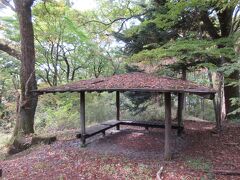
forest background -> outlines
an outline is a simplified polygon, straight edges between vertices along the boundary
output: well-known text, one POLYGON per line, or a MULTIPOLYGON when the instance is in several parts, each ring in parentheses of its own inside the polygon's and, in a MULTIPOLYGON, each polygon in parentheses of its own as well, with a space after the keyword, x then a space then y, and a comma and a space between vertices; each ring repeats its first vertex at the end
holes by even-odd
MULTIPOLYGON (((38 88, 58 85, 82 79, 94 78, 127 72, 142 71, 155 74, 188 79, 207 86, 212 86, 218 90, 217 101, 213 104, 212 102, 199 97, 186 95, 185 100, 185 119, 202 119, 214 122, 216 115, 220 115, 224 121, 239 121, 240 108, 239 91, 239 36, 238 32, 240 23, 239 14, 239 1, 201 1, 191 0, 187 1, 147 0, 124 1, 120 0, 95 0, 92 9, 77 10, 75 4, 69 0, 49 0, 47 1, 34 1, 32 8, 32 19, 34 34, 35 54, 36 58, 35 65, 36 80, 38 88), (215 115, 214 108, 222 109, 215 115)), ((16 124, 18 103, 21 96, 21 57, 19 22, 17 15, 14 11, 10 16, 2 15, 0 19, 0 111, 1 145, 5 145, 9 140, 16 124)), ((50 95, 40 96, 35 114, 34 129, 36 133, 46 133, 74 129, 79 126, 79 95, 71 93, 50 95)), ((155 119, 162 120, 164 116, 163 101, 162 95, 131 93, 124 93, 121 97, 121 119, 137 119, 146 120, 155 119)), ((88 125, 115 118, 115 95, 110 93, 93 93, 87 94, 86 115, 88 125)), ((6 8, 14 8, 14 4, 10 1, 2 1, 0 8, 3 12, 6 8)), ((173 112, 176 112, 177 98, 173 96, 173 112)))

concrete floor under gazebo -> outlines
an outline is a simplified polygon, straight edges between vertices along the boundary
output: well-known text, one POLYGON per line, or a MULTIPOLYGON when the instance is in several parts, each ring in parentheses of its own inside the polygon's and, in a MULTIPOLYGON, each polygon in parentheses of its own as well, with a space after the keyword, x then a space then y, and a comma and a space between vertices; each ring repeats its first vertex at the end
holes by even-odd
MULTIPOLYGON (((129 73, 125 74, 114 75, 109 77, 98 78, 87 80, 82 80, 64 85, 53 87, 46 88, 33 91, 39 95, 47 93, 53 93, 76 92, 80 93, 80 124, 81 130, 77 137, 81 138, 82 145, 85 145, 87 138, 99 133, 105 134, 105 131, 116 126, 118 130, 121 125, 137 126, 141 126, 147 128, 151 127, 158 128, 165 128, 164 157, 166 160, 171 159, 171 149, 170 145, 171 131, 172 128, 178 130, 178 134, 180 134, 183 128, 182 124, 183 97, 185 93, 194 94, 213 100, 216 92, 215 90, 186 80, 177 79, 168 77, 160 77, 148 74, 142 73, 129 73), (126 121, 120 120, 120 93, 124 92, 138 92, 157 93, 157 94, 164 93, 165 108, 165 124, 160 124, 155 122, 137 121, 126 121), (116 120, 108 121, 102 123, 95 126, 90 127, 86 129, 85 106, 85 93, 88 92, 116 92, 116 120), (177 117, 178 121, 177 125, 172 125, 171 118, 171 94, 178 94, 178 104, 177 117)), ((217 117, 216 120, 217 127, 220 127, 220 122, 217 117)))

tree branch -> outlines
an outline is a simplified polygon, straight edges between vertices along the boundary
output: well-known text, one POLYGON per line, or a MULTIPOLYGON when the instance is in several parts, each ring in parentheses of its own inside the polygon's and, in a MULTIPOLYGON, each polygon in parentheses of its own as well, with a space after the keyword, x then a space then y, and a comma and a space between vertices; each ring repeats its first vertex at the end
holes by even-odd
POLYGON ((120 28, 118 30, 119 33, 122 29, 124 24, 124 23, 133 18, 138 18, 145 15, 150 12, 156 10, 154 9, 148 9, 148 10, 144 12, 139 14, 135 14, 134 16, 134 14, 128 17, 120 17, 113 20, 107 23, 101 21, 95 20, 91 20, 84 23, 84 25, 88 24, 89 23, 99 23, 106 26, 108 27, 106 29, 110 27, 110 26, 116 22, 121 21, 122 21, 120 28))
POLYGON ((3 44, 0 40, 0 51, 2 51, 6 53, 11 56, 15 57, 16 59, 21 60, 21 53, 17 50, 9 45, 10 44, 4 43, 3 44))
POLYGON ((221 37, 219 35, 217 31, 217 30, 210 19, 207 11, 202 11, 200 12, 201 18, 202 22, 203 20, 205 30, 206 30, 213 39, 217 39, 221 37))

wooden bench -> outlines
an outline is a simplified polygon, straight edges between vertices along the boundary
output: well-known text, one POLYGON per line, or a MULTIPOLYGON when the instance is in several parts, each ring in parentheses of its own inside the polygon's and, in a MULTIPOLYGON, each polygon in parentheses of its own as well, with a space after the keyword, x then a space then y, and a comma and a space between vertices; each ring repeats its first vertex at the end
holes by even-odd
MULTIPOLYGON (((122 121, 113 120, 109 120, 111 121, 106 121, 100 124, 89 127, 86 130, 86 134, 83 136, 86 138, 88 138, 100 133, 103 133, 101 134, 105 135, 105 131, 116 126, 119 126, 121 122, 122 121)), ((81 136, 81 133, 79 133, 75 136, 78 138, 81 138, 82 134, 81 136)))
MULTIPOLYGON (((145 127, 145 129, 152 128, 165 128, 165 126, 162 122, 158 121, 134 121, 124 120, 120 121, 116 120, 110 120, 100 123, 100 124, 89 127, 86 129, 86 133, 84 136, 85 140, 86 139, 95 135, 101 133, 104 135, 105 135, 105 131, 112 128, 116 126, 118 130, 120 126, 121 125, 136 126, 145 127)), ((176 125, 172 125, 172 129, 178 129, 179 127, 176 125)), ((82 137, 81 133, 78 133, 76 136, 77 138, 81 138, 82 137)), ((183 127, 181 127, 182 131, 183 129, 183 127)))
MULTIPOLYGON (((128 121, 121 121, 121 125, 137 126, 144 127, 147 129, 150 128, 165 128, 165 126, 162 122, 156 121, 130 121, 126 120, 128 121)), ((172 127, 172 129, 178 129, 178 126, 175 124, 173 124, 172 127)), ((181 127, 182 129, 184 128, 182 127, 181 127)))

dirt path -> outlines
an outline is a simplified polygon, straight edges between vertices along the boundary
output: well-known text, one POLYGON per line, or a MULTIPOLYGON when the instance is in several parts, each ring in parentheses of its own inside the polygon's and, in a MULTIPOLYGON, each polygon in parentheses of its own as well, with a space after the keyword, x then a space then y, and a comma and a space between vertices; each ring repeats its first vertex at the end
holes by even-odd
POLYGON ((240 171, 240 127, 234 126, 224 127, 222 135, 214 134, 210 132, 214 125, 210 123, 201 122, 199 123, 188 121, 185 125, 186 127, 185 134, 180 138, 176 136, 175 131, 173 134, 173 160, 170 162, 163 162, 164 130, 152 129, 149 131, 139 128, 126 127, 120 131, 113 131, 108 133, 106 137, 102 138, 100 137, 92 139, 86 148, 80 148, 80 141, 74 138, 66 139, 61 139, 51 145, 41 145, 30 150, 14 156, 7 160, 0 162, 0 165, 3 170, 3 179, 99 179, 135 179, 137 180, 156 179, 157 171, 162 167, 164 167, 161 175, 163 179, 232 179, 240 179, 240 176, 219 175, 211 172, 218 170, 240 171))

